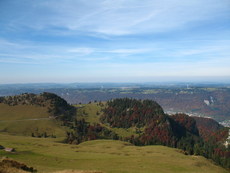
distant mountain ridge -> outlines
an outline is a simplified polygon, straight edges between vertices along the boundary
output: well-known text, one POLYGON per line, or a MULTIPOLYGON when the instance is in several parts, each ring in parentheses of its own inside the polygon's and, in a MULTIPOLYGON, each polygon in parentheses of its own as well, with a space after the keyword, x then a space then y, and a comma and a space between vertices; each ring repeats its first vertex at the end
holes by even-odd
POLYGON ((107 101, 116 98, 123 98, 127 97, 130 98, 155 100, 163 107, 165 111, 172 112, 185 112, 189 114, 211 117, 220 122, 226 120, 230 120, 230 88, 229 84, 217 84, 182 83, 176 83, 172 84, 168 83, 158 83, 154 84, 150 83, 137 84, 131 83, 116 84, 110 83, 74 83, 72 84, 20 84, 0 85, 0 95, 4 96, 15 95, 27 92, 32 93, 36 93, 49 92, 54 93, 63 98, 70 104, 87 103, 94 100, 101 101, 107 101))

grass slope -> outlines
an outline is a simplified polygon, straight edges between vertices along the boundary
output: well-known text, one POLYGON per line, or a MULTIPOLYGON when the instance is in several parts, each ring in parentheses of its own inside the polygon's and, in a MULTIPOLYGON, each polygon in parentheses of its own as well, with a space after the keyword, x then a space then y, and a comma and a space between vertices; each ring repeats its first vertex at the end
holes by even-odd
MULTIPOLYGON (((81 119, 83 118, 88 122, 92 124, 94 123, 98 123, 107 128, 113 131, 117 134, 122 137, 128 137, 132 135, 136 135, 136 129, 134 128, 126 128, 128 129, 120 128, 111 128, 109 125, 103 124, 100 123, 99 117, 102 113, 102 109, 104 108, 104 104, 106 103, 102 103, 101 105, 98 103, 92 103, 88 104, 76 105, 77 109, 78 107, 77 114, 77 119, 81 119)), ((141 130, 143 130, 142 128, 141 130)))
POLYGON ((131 172, 134 173, 144 172, 149 173, 159 172, 164 173, 178 172, 195 173, 227 173, 228 171, 215 165, 211 162, 202 157, 196 156, 187 156, 181 153, 176 149, 160 146, 149 146, 141 147, 133 146, 125 142, 109 140, 98 140, 85 142, 79 145, 72 145, 62 144, 57 141, 61 139, 51 139, 36 138, 21 136, 15 136, 4 134, 0 134, 0 144, 6 147, 14 147, 17 152, 15 153, 7 153, 1 150, 0 151, 0 156, 7 156, 16 160, 24 163, 35 168, 40 172, 49 172, 72 169, 77 170, 96 170, 109 173, 131 172))
POLYGON ((20 120, 26 119, 41 118, 48 118, 49 116, 47 112, 47 108, 46 107, 42 107, 33 105, 22 105, 10 106, 6 104, 2 103, 0 103, 0 121, 20 120))
POLYGON ((0 103, 0 131, 3 132, 7 132, 11 134, 18 135, 31 135, 31 133, 42 133, 46 132, 48 135, 65 136, 65 129, 59 125, 58 124, 54 119, 50 119, 48 114, 47 112, 47 108, 33 105, 22 105, 10 106, 6 104, 0 103))

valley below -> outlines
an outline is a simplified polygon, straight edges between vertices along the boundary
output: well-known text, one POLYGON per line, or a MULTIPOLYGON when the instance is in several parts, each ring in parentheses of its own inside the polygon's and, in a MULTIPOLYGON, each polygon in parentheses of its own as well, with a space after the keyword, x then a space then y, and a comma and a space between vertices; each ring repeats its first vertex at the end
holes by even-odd
POLYGON ((7 96, 25 93, 33 93, 38 94, 44 92, 54 93, 61 97, 71 104, 77 104, 81 103, 84 104, 96 101, 106 101, 117 98, 126 98, 124 97, 139 99, 148 99, 153 100, 160 104, 166 113, 172 114, 180 112, 195 116, 210 117, 226 126, 230 126, 230 86, 227 84, 214 84, 186 83, 172 83, 154 84, 148 83, 144 84, 126 83, 95 83, 89 84, 76 83, 72 84, 18 84, 0 85, 0 96, 7 96))

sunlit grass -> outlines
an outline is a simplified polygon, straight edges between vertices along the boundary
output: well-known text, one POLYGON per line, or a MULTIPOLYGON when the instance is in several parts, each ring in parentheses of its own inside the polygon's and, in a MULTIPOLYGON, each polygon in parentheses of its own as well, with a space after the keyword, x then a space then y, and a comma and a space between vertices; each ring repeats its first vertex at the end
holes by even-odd
POLYGON ((7 153, 3 151, 0 151, 0 156, 6 156, 25 163, 30 166, 32 166, 39 170, 39 172, 48 172, 71 169, 78 170, 98 170, 109 173, 132 172, 136 173, 143 172, 158 172, 167 173, 172 172, 205 173, 203 172, 212 173, 227 173, 227 171, 215 165, 202 157, 194 156, 187 156, 181 153, 176 149, 160 146, 153 146, 137 147, 125 142, 109 140, 98 140, 85 142, 77 145, 60 144, 61 138, 53 139, 47 139, 35 138, 20 136, 13 136, 5 134, 0 134, 1 145, 8 147, 12 147, 16 149, 17 153, 7 153))
POLYGON ((47 133, 47 135, 64 136, 65 136, 65 128, 60 126, 57 121, 51 118, 49 118, 49 115, 46 107, 44 107, 33 105, 24 105, 8 106, 10 105, 0 103, 0 131, 3 132, 7 132, 11 134, 18 135, 26 135, 31 137, 32 133, 37 134, 47 133))

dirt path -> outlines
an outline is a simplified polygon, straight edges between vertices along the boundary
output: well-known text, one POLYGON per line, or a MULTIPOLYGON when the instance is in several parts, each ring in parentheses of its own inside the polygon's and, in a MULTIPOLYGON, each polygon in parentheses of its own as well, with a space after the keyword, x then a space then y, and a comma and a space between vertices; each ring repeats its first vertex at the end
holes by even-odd
POLYGON ((25 121, 31 121, 44 120, 49 120, 52 118, 34 118, 32 119, 27 119, 13 120, 5 120, 1 121, 0 119, 0 122, 12 122, 25 121))

